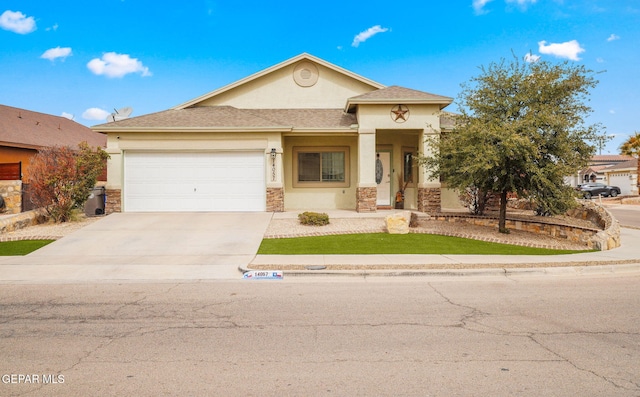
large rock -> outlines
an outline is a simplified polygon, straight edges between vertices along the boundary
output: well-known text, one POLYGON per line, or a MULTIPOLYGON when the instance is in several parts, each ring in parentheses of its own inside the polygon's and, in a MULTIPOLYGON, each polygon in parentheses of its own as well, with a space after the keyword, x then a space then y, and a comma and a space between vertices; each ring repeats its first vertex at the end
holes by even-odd
POLYGON ((404 211, 390 215, 385 218, 388 234, 409 234, 409 226, 411 215, 411 211, 404 211))

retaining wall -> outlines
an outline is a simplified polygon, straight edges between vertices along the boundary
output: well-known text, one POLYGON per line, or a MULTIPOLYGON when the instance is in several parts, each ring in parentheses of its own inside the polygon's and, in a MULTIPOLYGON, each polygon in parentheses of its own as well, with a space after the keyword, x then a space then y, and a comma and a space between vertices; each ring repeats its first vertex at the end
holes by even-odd
MULTIPOLYGON (((580 201, 579 206, 567 212, 568 216, 592 222, 594 227, 587 227, 557 223, 553 218, 544 217, 528 218, 521 218, 507 214, 506 228, 510 229, 519 230, 561 238, 583 244, 590 249, 601 250, 610 250, 620 246, 620 229, 619 222, 603 207, 591 201, 580 201)), ((482 216, 439 213, 432 218, 434 219, 451 222, 464 222, 476 225, 498 228, 499 219, 495 216, 482 216)))

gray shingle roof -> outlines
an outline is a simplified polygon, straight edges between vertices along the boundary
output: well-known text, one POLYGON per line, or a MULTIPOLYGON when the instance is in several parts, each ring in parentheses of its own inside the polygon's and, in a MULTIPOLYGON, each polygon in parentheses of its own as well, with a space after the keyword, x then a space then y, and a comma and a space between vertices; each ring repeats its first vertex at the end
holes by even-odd
POLYGON ((605 169, 605 171, 611 171, 623 169, 637 169, 638 159, 634 158, 633 159, 610 166, 605 169))
POLYGON ((104 131, 112 129, 130 128, 141 129, 147 128, 154 129, 178 129, 182 128, 213 129, 232 129, 241 128, 249 130, 254 129, 276 128, 274 129, 309 128, 344 129, 357 122, 354 115, 344 113, 342 109, 240 109, 230 106, 220 106, 173 109, 99 125, 93 126, 93 130, 104 131))
POLYGON ((7 146, 37 149, 41 147, 58 146, 68 146, 76 148, 79 143, 85 141, 92 147, 106 147, 106 136, 90 129, 78 123, 63 117, 46 114, 8 106, 0 105, 0 143, 7 146))
POLYGON ((384 88, 369 92, 349 99, 349 103, 376 102, 381 102, 385 101, 394 102, 405 102, 424 101, 433 102, 440 101, 444 103, 450 103, 452 98, 429 93, 402 87, 398 86, 391 86, 384 88))

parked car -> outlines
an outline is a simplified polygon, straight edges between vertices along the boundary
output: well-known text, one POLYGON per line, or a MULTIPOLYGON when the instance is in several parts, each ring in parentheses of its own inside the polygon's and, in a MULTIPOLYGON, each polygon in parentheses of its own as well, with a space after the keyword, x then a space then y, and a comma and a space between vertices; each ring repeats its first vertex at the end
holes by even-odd
POLYGON ((621 192, 620 188, 616 186, 612 186, 606 185, 602 183, 587 183, 578 186, 577 188, 582 194, 585 199, 590 199, 591 197, 600 195, 614 197, 618 196, 621 192))

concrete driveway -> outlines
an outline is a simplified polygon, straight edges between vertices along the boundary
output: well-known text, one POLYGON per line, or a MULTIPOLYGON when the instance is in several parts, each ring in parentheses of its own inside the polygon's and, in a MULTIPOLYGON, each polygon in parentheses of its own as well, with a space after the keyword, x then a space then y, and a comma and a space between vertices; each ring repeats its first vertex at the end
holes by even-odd
POLYGON ((237 279, 242 276, 237 267, 249 264, 255 255, 271 218, 272 213, 115 213, 24 257, 15 257, 1 262, 4 273, 2 279, 6 281, 54 281, 115 280, 194 279, 228 278, 237 279))

